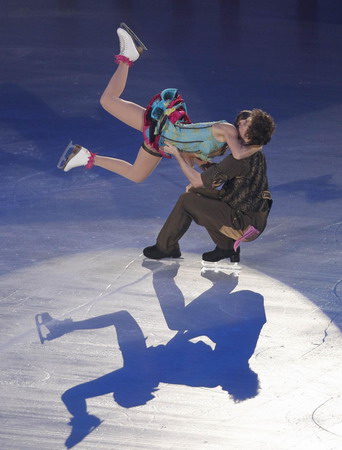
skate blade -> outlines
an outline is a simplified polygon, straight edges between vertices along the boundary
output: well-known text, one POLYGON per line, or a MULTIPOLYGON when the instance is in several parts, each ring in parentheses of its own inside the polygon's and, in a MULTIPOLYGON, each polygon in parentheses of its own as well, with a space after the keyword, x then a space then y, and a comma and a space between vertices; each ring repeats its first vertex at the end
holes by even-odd
POLYGON ((35 320, 38 334, 41 344, 44 344, 45 340, 47 340, 47 338, 43 336, 42 330, 41 329, 44 324, 42 318, 42 314, 38 314, 35 316, 35 320))
POLYGON ((120 25, 120 28, 124 29, 139 45, 139 47, 137 47, 138 52, 140 53, 144 50, 147 51, 147 48, 143 43, 137 36, 126 24, 122 22, 120 25), (140 47, 140 50, 139 48, 140 47))
POLYGON ((60 158, 58 163, 57 166, 58 169, 64 169, 67 163, 72 155, 72 152, 75 147, 75 143, 74 145, 72 141, 70 141, 60 158))
POLYGON ((71 140, 70 142, 63 153, 57 165, 57 168, 64 170, 66 167, 69 161, 78 153, 81 148, 82 147, 77 144, 73 144, 71 140))
POLYGON ((216 262, 210 262, 202 260, 202 270, 203 272, 211 270, 216 272, 221 271, 227 271, 231 272, 238 273, 242 268, 240 264, 236 262, 232 263, 224 262, 220 261, 216 262))

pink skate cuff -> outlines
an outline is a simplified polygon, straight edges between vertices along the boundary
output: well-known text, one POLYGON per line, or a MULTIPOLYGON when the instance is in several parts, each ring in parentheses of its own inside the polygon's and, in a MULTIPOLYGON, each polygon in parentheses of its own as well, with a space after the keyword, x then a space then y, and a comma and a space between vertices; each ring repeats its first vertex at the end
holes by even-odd
POLYGON ((128 58, 123 55, 118 54, 120 55, 115 55, 115 63, 118 64, 121 62, 125 63, 126 64, 130 67, 135 63, 128 58))
POLYGON ((89 155, 88 161, 85 167, 86 169, 90 169, 93 168, 94 164, 94 160, 96 155, 96 153, 94 153, 90 152, 90 157, 89 155))

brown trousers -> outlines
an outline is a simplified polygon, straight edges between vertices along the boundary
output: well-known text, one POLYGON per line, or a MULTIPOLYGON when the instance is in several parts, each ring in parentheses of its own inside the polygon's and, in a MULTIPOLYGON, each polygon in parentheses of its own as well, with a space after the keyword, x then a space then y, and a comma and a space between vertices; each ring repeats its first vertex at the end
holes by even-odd
POLYGON ((157 245, 159 249, 166 253, 170 253, 179 247, 178 242, 188 229, 193 220, 199 225, 205 227, 215 244, 222 249, 232 249, 236 239, 242 235, 244 230, 250 225, 254 225, 252 218, 246 215, 241 215, 237 218, 236 213, 229 205, 221 201, 200 195, 197 193, 189 192, 181 195, 171 213, 162 228, 157 238, 157 245))

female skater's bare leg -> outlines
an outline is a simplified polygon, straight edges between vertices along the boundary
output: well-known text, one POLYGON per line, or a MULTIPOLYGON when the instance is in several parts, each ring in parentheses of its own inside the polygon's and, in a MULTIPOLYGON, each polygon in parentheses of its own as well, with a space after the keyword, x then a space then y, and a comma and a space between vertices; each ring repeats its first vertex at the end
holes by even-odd
MULTIPOLYGON (((101 97, 100 102, 104 109, 118 119, 130 126, 140 131, 143 131, 145 108, 134 103, 123 100, 120 96, 124 90, 126 85, 129 69, 128 65, 120 62, 117 69, 108 84, 101 97)), ((160 162, 160 158, 152 155, 141 148, 140 149, 134 163, 132 164, 124 160, 96 155, 94 161, 94 165, 118 174, 137 183, 144 181, 152 172, 160 162)))
MULTIPOLYGON (((100 99, 101 105, 112 115, 128 125, 140 131, 143 131, 145 108, 131 102, 123 100, 119 97, 125 89, 129 70, 129 66, 127 64, 120 62, 114 74, 110 80, 100 99)), ((134 163, 132 164, 124 160, 96 155, 93 160, 94 165, 118 174, 137 183, 144 181, 153 171, 159 163, 161 158, 148 153, 141 147, 134 163)), ((81 165, 86 165, 89 160, 85 157, 81 165)), ((77 162, 74 158, 75 165, 77 162)))
POLYGON ((126 161, 114 158, 101 156, 96 155, 94 161, 94 165, 105 169, 118 174, 134 182, 139 183, 143 181, 150 175, 160 162, 161 158, 157 156, 154 156, 148 153, 141 147, 136 158, 135 162, 132 164, 126 161))
POLYGON ((100 102, 103 108, 112 115, 124 123, 142 132, 143 128, 145 108, 132 102, 121 99, 120 97, 125 88, 129 71, 129 67, 127 64, 120 62, 114 74, 110 80, 101 97, 100 102))
MULTIPOLYGON (((147 178, 160 162, 160 157, 151 155, 142 148, 139 151, 134 163, 132 164, 124 160, 96 155, 93 154, 83 147, 78 146, 76 153, 70 157, 63 167, 64 171, 68 171, 74 167, 85 166, 89 168, 94 165, 118 174, 135 182, 142 182, 147 178)), ((126 86, 130 65, 126 57, 126 62, 120 61, 117 68, 105 89, 100 99, 101 104, 105 110, 118 119, 129 126, 143 132, 145 108, 132 102, 127 101, 120 98, 126 86)), ((126 40, 124 47, 126 51, 130 44, 127 41, 127 34, 123 31, 119 29, 118 34, 121 40, 123 32, 126 40)))
POLYGON ((117 69, 110 80, 101 97, 100 102, 104 109, 117 118, 128 125, 142 132, 143 126, 145 108, 134 103, 123 100, 120 97, 126 86, 129 69, 132 64, 139 58, 139 53, 146 48, 143 44, 132 31, 125 24, 121 24, 117 31, 120 43, 120 55, 116 55, 116 61, 118 65, 117 69))

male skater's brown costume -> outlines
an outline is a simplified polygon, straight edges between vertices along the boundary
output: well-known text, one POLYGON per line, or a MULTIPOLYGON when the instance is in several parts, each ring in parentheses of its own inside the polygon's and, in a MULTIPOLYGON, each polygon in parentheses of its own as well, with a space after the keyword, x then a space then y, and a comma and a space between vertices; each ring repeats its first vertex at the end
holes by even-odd
MULTIPOLYGON (((178 242, 187 230, 193 220, 199 225, 204 226, 219 249, 232 250, 232 254, 236 253, 237 247, 233 251, 234 244, 242 241, 251 241, 255 239, 262 233, 266 226, 267 218, 272 202, 268 186, 266 160, 261 150, 248 158, 237 161, 231 154, 217 164, 213 164, 201 174, 204 187, 200 188, 192 188, 189 192, 182 194, 161 230, 157 238, 157 249, 166 254, 175 257, 180 256, 179 246, 178 242), (222 186, 219 190, 214 187, 222 186)), ((155 258, 148 250, 153 248, 149 247, 143 251, 146 257, 155 258)))

